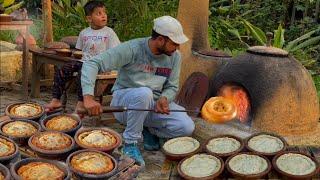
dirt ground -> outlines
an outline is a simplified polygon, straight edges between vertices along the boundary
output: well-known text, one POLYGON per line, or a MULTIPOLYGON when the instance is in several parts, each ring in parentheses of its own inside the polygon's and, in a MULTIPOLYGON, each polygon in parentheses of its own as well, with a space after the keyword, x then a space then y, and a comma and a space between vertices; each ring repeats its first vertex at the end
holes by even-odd
MULTIPOLYGON (((164 154, 160 151, 155 151, 151 152, 145 151, 141 148, 144 158, 146 162, 146 169, 142 172, 139 173, 137 178, 142 180, 146 179, 177 179, 173 177, 170 178, 171 173, 170 168, 163 170, 163 166, 168 166, 168 163, 164 163, 165 159, 164 154)), ((103 114, 100 121, 98 121, 93 118, 87 118, 89 117, 83 119, 83 124, 86 126, 103 126, 108 127, 122 134, 124 127, 115 120, 112 115, 108 114, 103 114)), ((25 102, 21 92, 2 88, 0 90, 0 116, 4 116, 6 106, 12 103, 25 102)), ((41 91, 41 98, 32 98, 29 100, 37 102, 42 105, 48 103, 51 99, 51 93, 50 89, 46 89, 41 91)), ((69 93, 67 105, 66 109, 68 113, 72 113, 76 104, 76 93, 69 93)))

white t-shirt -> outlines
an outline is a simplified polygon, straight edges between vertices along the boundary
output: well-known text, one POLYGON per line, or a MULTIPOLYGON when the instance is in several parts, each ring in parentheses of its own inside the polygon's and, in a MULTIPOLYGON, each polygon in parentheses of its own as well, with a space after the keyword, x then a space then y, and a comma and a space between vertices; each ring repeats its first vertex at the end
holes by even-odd
POLYGON ((120 42, 115 32, 110 28, 106 26, 105 27, 98 30, 95 30, 90 27, 86 28, 80 32, 79 36, 77 41, 76 48, 82 50, 83 54, 82 60, 84 61, 87 60, 91 59, 93 56, 97 55, 110 48, 112 48, 120 44, 120 42))

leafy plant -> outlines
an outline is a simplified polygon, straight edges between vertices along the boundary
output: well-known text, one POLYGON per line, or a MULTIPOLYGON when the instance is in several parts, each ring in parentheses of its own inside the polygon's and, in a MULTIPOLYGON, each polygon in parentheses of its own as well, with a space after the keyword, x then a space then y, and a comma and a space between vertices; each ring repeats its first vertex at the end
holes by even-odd
POLYGON ((224 50, 224 51, 233 53, 233 55, 238 54, 246 49, 252 45, 265 45, 267 39, 264 32, 258 27, 254 25, 245 18, 244 17, 253 12, 251 11, 242 11, 250 6, 247 4, 240 4, 240 0, 232 1, 229 5, 228 1, 222 0, 217 2, 211 2, 210 5, 211 15, 209 18, 209 33, 210 31, 213 37, 209 40, 212 47, 224 50))
POLYGON ((280 24, 277 30, 274 31, 275 36, 273 44, 274 47, 282 48, 289 52, 293 52, 309 47, 314 45, 318 45, 320 41, 320 25, 318 29, 314 30, 311 31, 289 42, 284 47, 285 42, 284 37, 284 33, 285 31, 280 24))
POLYGON ((121 41, 123 41, 135 38, 140 37, 150 36, 154 18, 165 15, 170 15, 174 17, 177 15, 177 12, 179 0, 143 0, 145 1, 137 0, 105 0, 107 9, 109 22, 109 26, 113 28, 119 37, 121 41), (126 11, 122 10, 126 8, 126 11))
POLYGON ((78 35, 81 30, 88 26, 86 19, 84 9, 84 5, 90 0, 84 0, 78 1, 74 3, 73 1, 69 0, 59 0, 61 1, 53 2, 52 6, 53 14, 53 26, 55 31, 54 32, 54 39, 58 40, 65 36, 74 35, 78 35))
POLYGON ((3 11, 1 12, 0 13, 9 14, 15 10, 19 9, 20 8, 21 8, 24 3, 24 1, 18 2, 20 3, 15 3, 15 0, 0 0, 0 11, 3 11))

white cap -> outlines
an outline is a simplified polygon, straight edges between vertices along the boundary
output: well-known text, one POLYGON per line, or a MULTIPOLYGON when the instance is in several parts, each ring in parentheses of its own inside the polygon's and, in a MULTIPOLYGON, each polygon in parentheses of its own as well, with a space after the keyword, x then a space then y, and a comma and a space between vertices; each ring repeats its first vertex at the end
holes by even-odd
POLYGON ((183 29, 179 21, 174 18, 170 16, 163 16, 155 19, 154 18, 154 23, 153 30, 157 32, 157 33, 168 37, 174 42, 178 44, 182 44, 189 40, 183 32, 183 29))

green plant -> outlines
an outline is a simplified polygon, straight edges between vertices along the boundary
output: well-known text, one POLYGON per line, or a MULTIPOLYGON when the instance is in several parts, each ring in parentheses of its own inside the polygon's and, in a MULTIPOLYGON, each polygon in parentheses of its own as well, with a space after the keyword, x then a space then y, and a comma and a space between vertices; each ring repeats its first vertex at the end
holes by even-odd
POLYGON ((284 33, 285 31, 280 24, 277 30, 274 31, 275 37, 274 35, 274 39, 273 46, 275 47, 282 48, 289 52, 293 52, 309 47, 314 45, 318 45, 320 41, 320 26, 316 29, 309 32, 289 42, 284 46, 285 42, 284 37, 284 33))
POLYGON ((245 18, 244 17, 252 13, 252 11, 243 11, 249 7, 249 4, 241 4, 239 0, 237 0, 230 2, 225 0, 221 0, 217 2, 210 2, 210 10, 211 14, 209 18, 209 31, 211 36, 210 41, 212 47, 224 50, 235 55, 240 53, 252 45, 266 45, 266 37, 264 32, 258 27, 254 25, 245 18))
POLYGON ((88 26, 86 19, 84 9, 84 5, 90 0, 82 0, 75 3, 73 1, 69 0, 59 0, 61 1, 53 2, 52 7, 53 13, 53 17, 54 39, 58 40, 65 36, 74 35, 78 35, 81 30, 88 26))
POLYGON ((1 41, 5 41, 13 43, 15 43, 15 39, 18 34, 18 32, 12 31, 0 31, 0 39, 1 41))
POLYGON ((15 0, 0 0, 0 11, 3 11, 1 12, 0 13, 9 14, 15 10, 19 9, 20 8, 21 8, 24 3, 24 1, 18 2, 20 3, 15 3, 15 0))
POLYGON ((165 15, 170 15, 174 17, 177 15, 178 3, 180 2, 177 0, 143 0, 145 1, 137 0, 105 0, 107 9, 109 22, 109 26, 113 28, 119 37, 121 41, 124 41, 135 38, 140 37, 150 36, 154 18, 165 15), (122 10, 125 9, 126 11, 122 10))

